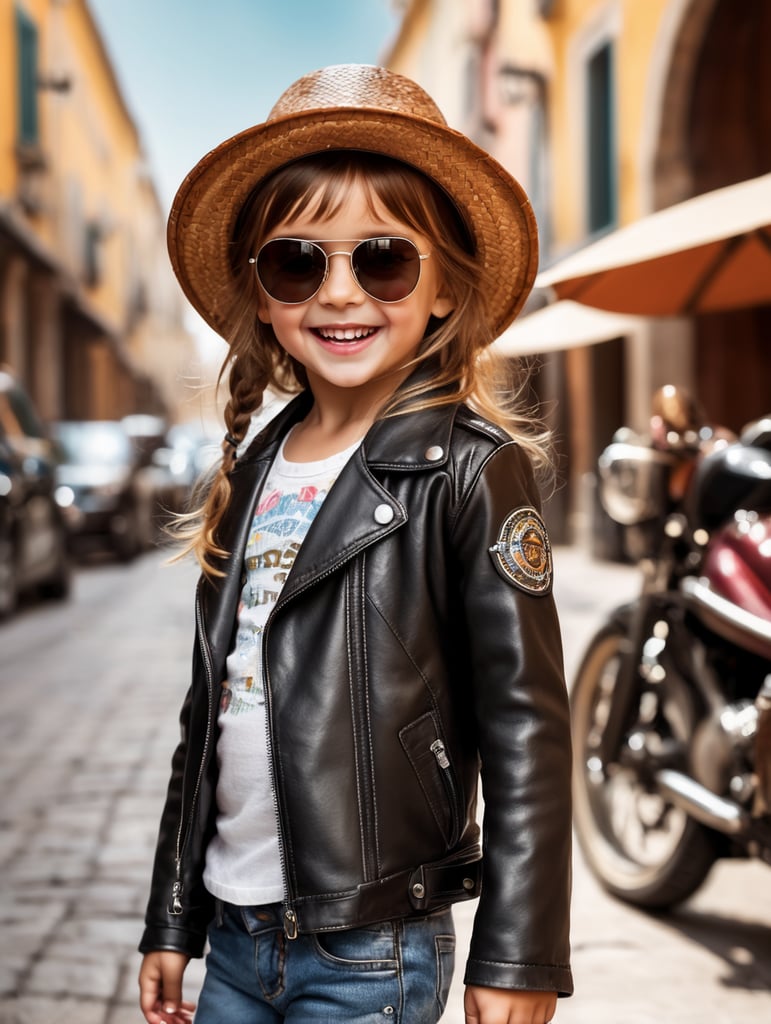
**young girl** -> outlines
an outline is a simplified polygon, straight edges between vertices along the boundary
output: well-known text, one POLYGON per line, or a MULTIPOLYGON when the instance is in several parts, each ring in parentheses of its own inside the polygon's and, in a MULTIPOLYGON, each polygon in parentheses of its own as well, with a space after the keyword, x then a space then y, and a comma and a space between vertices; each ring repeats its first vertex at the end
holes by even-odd
POLYGON ((174 756, 142 944, 141 1007, 149 1024, 184 1024, 194 1008, 180 996, 184 966, 210 946, 197 1024, 364 1022, 431 1024, 444 1012, 454 960, 453 902, 480 897, 465 975, 468 1024, 545 1024, 571 988, 568 940, 570 869, 570 739, 559 630, 551 596, 551 556, 532 468, 544 454, 525 417, 498 404, 488 345, 521 309, 537 268, 536 230, 526 195, 501 166, 445 122, 430 98, 414 82, 380 68, 347 64, 307 75, 288 89, 265 122, 223 143, 191 171, 176 197, 168 227, 174 269, 190 301, 230 345, 224 459, 188 540, 203 569, 197 595, 192 684, 181 714, 182 740, 174 756), (297 394, 241 454, 239 447, 268 386, 297 394), (475 803, 480 765, 485 805, 481 844, 475 803))

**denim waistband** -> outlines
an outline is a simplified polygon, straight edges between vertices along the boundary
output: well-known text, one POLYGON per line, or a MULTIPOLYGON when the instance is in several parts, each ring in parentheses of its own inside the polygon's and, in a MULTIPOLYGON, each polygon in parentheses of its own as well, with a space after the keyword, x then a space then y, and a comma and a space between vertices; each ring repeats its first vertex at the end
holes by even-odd
POLYGON ((240 928, 249 934, 253 935, 278 929, 284 930, 282 907, 280 903, 252 906, 240 906, 228 903, 218 898, 215 901, 215 923, 221 927, 227 917, 240 928))

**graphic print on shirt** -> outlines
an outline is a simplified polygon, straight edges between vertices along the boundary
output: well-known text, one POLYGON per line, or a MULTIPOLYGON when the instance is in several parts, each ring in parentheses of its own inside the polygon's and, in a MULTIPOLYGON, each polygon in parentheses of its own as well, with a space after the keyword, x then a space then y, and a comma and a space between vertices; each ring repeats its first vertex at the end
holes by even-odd
POLYGON ((220 712, 235 715, 247 712, 264 703, 264 692, 262 679, 261 636, 264 625, 299 551, 301 544, 329 489, 305 485, 294 491, 271 490, 260 502, 255 512, 244 558, 246 581, 242 589, 239 611, 239 624, 234 653, 229 663, 229 676, 222 686, 220 712))

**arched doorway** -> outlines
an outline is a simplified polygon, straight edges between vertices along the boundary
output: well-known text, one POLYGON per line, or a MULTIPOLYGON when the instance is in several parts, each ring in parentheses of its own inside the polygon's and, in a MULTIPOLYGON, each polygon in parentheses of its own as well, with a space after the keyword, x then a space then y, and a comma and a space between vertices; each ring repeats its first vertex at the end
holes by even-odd
MULTIPOLYGON (((685 13, 673 52, 663 102, 660 131, 654 169, 654 205, 658 208, 704 192, 771 171, 771 33, 771 4, 766 0, 693 0, 685 13)), ((728 313, 697 317, 694 322, 695 387, 710 416, 735 430, 751 419, 771 412, 771 305, 728 313)))

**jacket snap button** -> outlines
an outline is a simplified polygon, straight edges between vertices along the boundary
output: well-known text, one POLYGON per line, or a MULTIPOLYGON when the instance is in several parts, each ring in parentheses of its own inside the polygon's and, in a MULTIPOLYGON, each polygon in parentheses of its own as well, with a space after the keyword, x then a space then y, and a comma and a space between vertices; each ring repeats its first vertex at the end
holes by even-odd
POLYGON ((385 525, 391 522, 394 517, 394 512, 390 505, 384 503, 377 506, 374 512, 374 518, 377 523, 381 525, 385 525))
POLYGON ((475 883, 473 879, 467 877, 464 878, 462 883, 463 887, 466 891, 470 891, 474 889, 475 883))
POLYGON ((412 892, 416 899, 420 899, 424 897, 425 893, 425 888, 423 884, 419 883, 415 883, 412 888, 412 892))
POLYGON ((425 452, 425 458, 432 462, 441 460, 444 455, 444 451, 442 447, 437 445, 432 445, 425 452))

